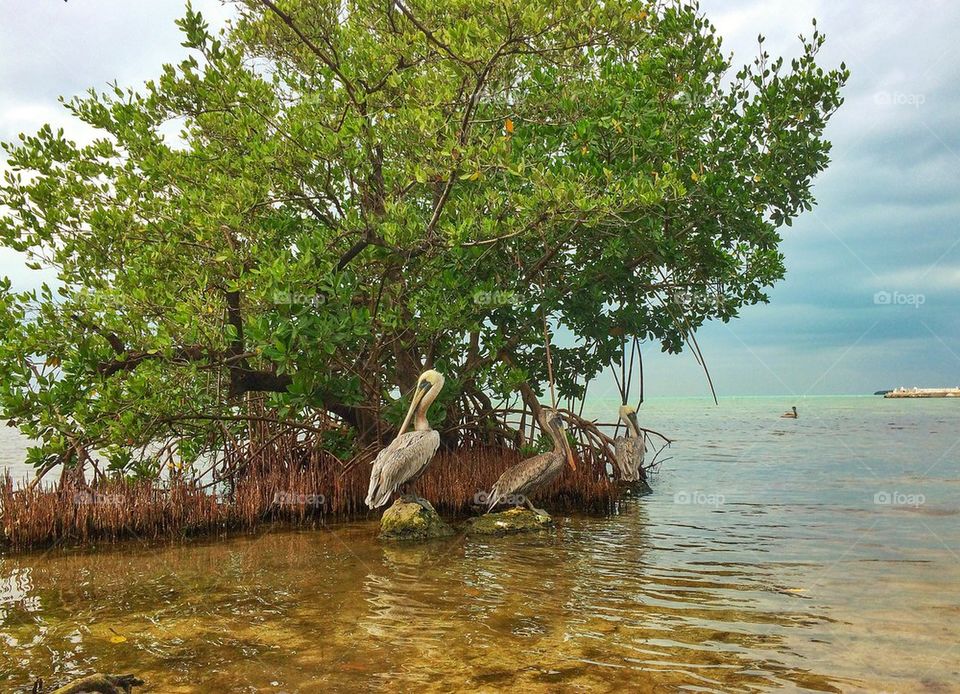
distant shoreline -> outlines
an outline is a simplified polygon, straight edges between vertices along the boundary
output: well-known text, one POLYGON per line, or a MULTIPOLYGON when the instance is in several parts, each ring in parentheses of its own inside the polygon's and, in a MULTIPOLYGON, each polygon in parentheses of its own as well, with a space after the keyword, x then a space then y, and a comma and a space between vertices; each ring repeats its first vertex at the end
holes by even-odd
POLYGON ((902 387, 885 393, 883 398, 943 398, 960 397, 960 387, 954 388, 918 388, 906 389, 902 387))

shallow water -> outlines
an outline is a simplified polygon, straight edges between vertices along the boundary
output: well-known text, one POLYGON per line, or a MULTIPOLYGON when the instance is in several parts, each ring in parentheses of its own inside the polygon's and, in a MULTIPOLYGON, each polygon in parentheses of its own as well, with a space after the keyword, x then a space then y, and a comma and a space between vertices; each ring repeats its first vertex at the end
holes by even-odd
POLYGON ((51 681, 94 671, 138 673, 153 692, 440 691, 518 687, 523 691, 823 691, 960 692, 960 401, 812 398, 795 401, 745 398, 725 400, 717 408, 701 400, 666 400, 643 405, 642 423, 679 437, 654 482, 654 495, 626 502, 616 516, 558 518, 558 529, 550 535, 488 539, 457 537, 420 545, 393 546, 377 543, 375 521, 168 545, 131 544, 81 552, 55 552, 0 558, 0 690, 24 688, 40 675, 51 681), (802 415, 796 422, 776 416, 793 403, 802 415))

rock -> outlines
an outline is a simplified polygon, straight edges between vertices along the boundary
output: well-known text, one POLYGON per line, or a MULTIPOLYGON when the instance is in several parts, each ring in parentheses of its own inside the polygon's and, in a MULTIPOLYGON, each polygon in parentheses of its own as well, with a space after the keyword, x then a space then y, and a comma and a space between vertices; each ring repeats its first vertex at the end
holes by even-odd
POLYGON ((386 540, 415 540, 449 536, 455 533, 453 529, 443 521, 432 507, 428 509, 417 503, 408 502, 398 499, 383 515, 381 522, 381 529, 380 538, 386 540))
POLYGON ((539 513, 523 508, 515 508, 499 513, 490 513, 470 520, 467 533, 483 535, 501 535, 525 532, 533 532, 547 530, 553 526, 553 519, 544 513, 539 513))
POLYGON ((143 681, 132 675, 111 676, 97 673, 77 680, 70 684, 55 690, 50 694, 130 694, 132 687, 144 685, 143 681))

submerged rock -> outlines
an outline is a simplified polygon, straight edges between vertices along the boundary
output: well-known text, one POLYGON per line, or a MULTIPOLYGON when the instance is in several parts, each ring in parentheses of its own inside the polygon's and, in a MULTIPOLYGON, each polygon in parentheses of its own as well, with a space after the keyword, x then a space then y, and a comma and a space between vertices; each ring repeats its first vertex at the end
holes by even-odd
POLYGON ((490 513, 470 520, 468 527, 469 534, 497 535, 548 530, 553 526, 553 519, 545 513, 539 513, 523 508, 514 508, 500 513, 490 513))
MULTIPOLYGON (((55 690, 50 694, 129 694, 134 686, 141 686, 145 683, 133 675, 110 676, 97 673, 80 679, 55 690)), ((42 691, 36 685, 33 691, 42 691)))
POLYGON ((443 521, 432 507, 426 508, 417 503, 409 502, 398 499, 384 514, 381 520, 381 532, 379 538, 387 540, 403 540, 426 539, 449 536, 454 533, 453 529, 443 521))

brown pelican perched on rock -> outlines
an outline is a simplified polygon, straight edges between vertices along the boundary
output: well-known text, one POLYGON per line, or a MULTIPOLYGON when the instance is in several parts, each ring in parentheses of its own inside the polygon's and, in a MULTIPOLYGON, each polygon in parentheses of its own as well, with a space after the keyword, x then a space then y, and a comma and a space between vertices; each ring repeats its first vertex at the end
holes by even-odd
POLYGON ((620 417, 626 425, 627 431, 626 435, 615 438, 615 458, 621 480, 625 482, 636 482, 641 480, 641 470, 645 456, 645 438, 637 423, 636 408, 630 405, 622 404, 619 410, 620 417))
MULTIPOLYGON (((385 448, 381 450, 373 464, 365 503, 371 510, 385 505, 396 491, 403 486, 405 492, 421 475, 437 451, 440 443, 440 433, 431 428, 425 414, 443 387, 444 377, 437 371, 427 370, 419 378, 407 414, 396 438, 385 448), (414 431, 406 431, 415 415, 414 431)), ((432 510, 430 503, 411 494, 405 494, 406 498, 432 510)))
POLYGON ((549 515, 534 507, 527 496, 549 485, 559 476, 566 462, 572 470, 576 470, 573 453, 566 435, 561 417, 554 409, 542 408, 539 414, 539 421, 543 430, 549 434, 554 444, 553 450, 524 460, 508 469, 498 478, 488 497, 488 511, 501 503, 511 503, 516 506, 526 505, 532 511, 545 515, 549 515))

